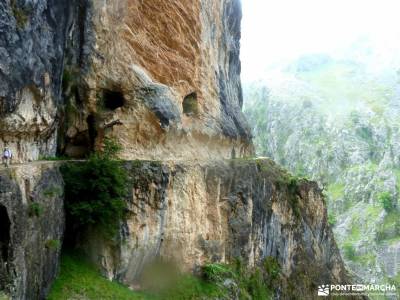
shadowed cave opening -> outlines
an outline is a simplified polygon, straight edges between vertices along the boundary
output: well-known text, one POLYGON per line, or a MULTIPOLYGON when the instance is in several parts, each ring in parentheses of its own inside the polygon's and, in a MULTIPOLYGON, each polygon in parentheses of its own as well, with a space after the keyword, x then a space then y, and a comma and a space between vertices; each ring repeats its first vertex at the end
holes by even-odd
POLYGON ((183 113, 189 116, 197 115, 199 111, 198 104, 197 93, 195 92, 193 92, 185 96, 182 104, 183 108, 183 113))
POLYGON ((91 114, 86 119, 88 125, 88 129, 89 143, 90 150, 93 150, 94 148, 95 141, 98 133, 97 130, 97 124, 95 115, 91 114))
POLYGON ((11 223, 8 215, 7 210, 3 205, 0 205, 0 250, 1 258, 2 262, 7 262, 8 260, 9 247, 10 239, 10 231, 11 223))
POLYGON ((114 91, 105 89, 103 92, 104 106, 105 108, 110 110, 114 110, 118 108, 123 106, 125 102, 125 100, 122 92, 118 91, 114 91))

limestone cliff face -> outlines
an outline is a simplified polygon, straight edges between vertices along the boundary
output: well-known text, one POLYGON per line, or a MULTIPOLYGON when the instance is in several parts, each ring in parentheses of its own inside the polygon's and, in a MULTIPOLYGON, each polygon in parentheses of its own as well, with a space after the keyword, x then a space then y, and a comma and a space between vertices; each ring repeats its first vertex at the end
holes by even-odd
MULTIPOLYGON (((315 184, 303 181, 293 183, 277 166, 268 161, 232 159, 253 154, 249 130, 241 112, 242 100, 239 53, 241 9, 239 0, 191 1, 176 0, 112 1, 76 0, 5 0, 0 3, 0 146, 9 145, 14 153, 16 161, 25 162, 58 153, 80 158, 91 150, 101 148, 105 136, 114 137, 123 147, 122 159, 140 159, 125 163, 130 175, 128 205, 129 214, 121 226, 118 240, 106 241, 89 232, 81 245, 103 269, 105 275, 130 285, 135 284, 145 265, 158 256, 178 260, 184 270, 194 271, 204 263, 213 261, 228 262, 239 256, 251 267, 267 256, 276 257, 282 266, 285 278, 277 295, 284 299, 295 295, 305 299, 314 296, 317 283, 347 283, 347 276, 326 219, 326 210, 320 191, 315 184)), ((0 171, 0 290, 4 290, 15 299, 43 299, 58 268, 59 249, 57 245, 63 238, 64 221, 63 200, 63 182, 56 166, 36 162, 0 171)))
MULTIPOLYGON (((204 163, 141 161, 126 162, 125 167, 129 174, 129 193, 126 199, 128 214, 121 224, 118 236, 111 240, 105 240, 93 231, 82 233, 80 246, 102 270, 107 277, 135 287, 145 267, 159 257, 178 262, 183 270, 195 272, 203 265, 210 262, 229 262, 240 257, 248 267, 260 264, 266 256, 275 257, 281 266, 283 275, 280 289, 274 292, 277 299, 316 299, 316 285, 327 283, 349 283, 348 277, 328 224, 325 204, 321 192, 316 183, 301 180, 293 181, 288 174, 271 161, 234 159, 204 163)), ((0 288, 15 299, 43 299, 57 271, 60 247, 63 236, 64 221, 63 202, 63 183, 56 164, 43 162, 0 171, 0 254, 0 288)))
POLYGON ((83 35, 77 42, 88 50, 83 62, 71 55, 65 71, 70 73, 70 88, 67 92, 68 104, 65 152, 74 156, 82 155, 87 149, 87 145, 98 147, 105 135, 116 137, 124 147, 123 159, 173 159, 231 157, 233 152, 237 156, 250 153, 248 126, 241 113, 242 97, 240 79, 239 47, 241 11, 239 1, 233 0, 203 1, 136 1, 127 0, 107 2, 94 1, 87 5, 85 13, 91 16, 85 30, 74 25, 71 30, 70 36, 83 35), (85 66, 82 72, 82 62, 85 66))
POLYGON ((0 170, 0 290, 12 296, 12 299, 43 299, 49 290, 58 270, 60 252, 64 228, 63 193, 63 181, 58 169, 51 164, 36 165, 16 167, 8 170, 0 170))
POLYGON ((61 78, 63 67, 64 48, 67 18, 69 7, 68 1, 47 0, 34 1, 6 0, 0 2, 0 142, 1 150, 6 143, 13 150, 15 161, 23 161, 36 159, 41 155, 50 155, 56 152, 57 110, 61 104, 61 78))
POLYGON ((316 183, 304 181, 292 182, 288 179, 288 175, 272 162, 267 160, 233 160, 201 164, 166 164, 155 162, 137 162, 126 163, 131 180, 130 194, 127 199, 129 214, 120 231, 120 240, 115 244, 110 244, 91 234, 84 238, 84 247, 96 263, 102 266, 104 274, 110 278, 119 280, 134 287, 140 277, 142 269, 158 256, 178 263, 185 271, 196 271, 200 266, 210 262, 230 262, 239 257, 250 267, 259 264, 266 256, 273 256, 279 261, 286 279, 282 283, 282 290, 276 294, 283 299, 290 299, 296 295, 296 299, 311 299, 316 296, 316 285, 327 283, 345 283, 348 279, 339 252, 334 241, 332 232, 327 222, 327 214, 321 192, 316 183))
POLYGON ((85 155, 91 149, 100 147, 105 136, 115 136, 125 148, 122 158, 156 159, 200 158, 240 156, 251 153, 250 133, 241 111, 242 100, 239 53, 241 9, 239 0, 197 1, 89 1, 73 1, 42 0, 36 1, 8 0, 0 4, 1 25, 0 58, 0 112, 1 116, 0 147, 7 145, 14 151, 16 161, 34 160, 41 156, 55 155, 57 146, 57 133, 59 128, 58 151, 75 157, 85 155))

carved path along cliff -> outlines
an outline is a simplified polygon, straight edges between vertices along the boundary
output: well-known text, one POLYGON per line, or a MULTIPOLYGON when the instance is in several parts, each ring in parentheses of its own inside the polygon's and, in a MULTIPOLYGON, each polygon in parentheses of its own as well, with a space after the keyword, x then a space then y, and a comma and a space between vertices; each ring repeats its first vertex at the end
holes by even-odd
POLYGON ((242 159, 253 154, 250 131, 241 111, 242 95, 240 80, 240 34, 241 8, 239 0, 143 0, 102 1, 86 0, 3 0, 0 4, 0 147, 8 146, 14 152, 14 162, 23 164, 0 172, 0 288, 14 299, 44 299, 57 272, 60 252, 54 241, 62 241, 64 231, 63 182, 56 163, 28 163, 47 156, 63 155, 73 159, 82 158, 93 151, 101 151, 105 137, 112 137, 124 147, 121 156, 130 177, 126 202, 129 212, 121 227, 117 245, 88 232, 83 247, 108 278, 133 286, 145 264, 156 257, 179 258, 185 271, 193 271, 206 262, 228 262, 240 256, 251 268, 267 256, 274 256, 283 267, 282 289, 275 296, 284 299, 316 297, 316 286, 322 283, 346 283, 348 278, 326 219, 326 210, 322 194, 315 183, 304 181, 292 181, 286 173, 270 161, 242 159))

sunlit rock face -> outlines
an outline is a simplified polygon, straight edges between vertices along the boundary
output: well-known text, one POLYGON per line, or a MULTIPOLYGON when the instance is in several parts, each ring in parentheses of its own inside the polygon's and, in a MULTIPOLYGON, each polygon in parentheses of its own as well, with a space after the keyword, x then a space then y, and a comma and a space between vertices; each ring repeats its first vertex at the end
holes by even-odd
POLYGON ((349 280, 327 220, 327 214, 322 194, 316 183, 300 180, 296 183, 291 182, 287 174, 270 160, 238 159, 207 163, 168 163, 137 161, 129 162, 125 164, 130 179, 128 196, 126 200, 129 210, 127 217, 121 224, 119 237, 107 242, 92 232, 82 237, 83 247, 95 263, 99 265, 106 276, 120 281, 134 288, 140 280, 144 268, 158 257, 175 263, 185 271, 197 272, 204 264, 211 262, 231 262, 239 258, 249 267, 261 264, 264 258, 271 256, 277 259, 282 268, 282 289, 274 292, 281 299, 312 299, 317 298, 315 287, 326 282, 343 284, 349 280))
POLYGON ((55 153, 56 149, 57 108, 61 102, 61 80, 68 9, 68 1, 48 1, 44 0, 36 1, 24 1, 13 0, 9 1, 1 1, 0 6, 0 142, 1 149, 6 144, 14 153, 15 162, 36 159, 41 155, 50 155, 55 153))
POLYGON ((251 152, 249 130, 241 112, 242 100, 239 53, 241 9, 238 0, 202 1, 50 1, 27 1, 13 0, 0 3, 1 26, 0 57, 0 112, 1 116, 0 147, 8 145, 14 153, 15 161, 21 162, 55 154, 57 147, 57 129, 61 128, 58 142, 60 152, 76 157, 83 156, 92 149, 100 146, 105 136, 114 136, 124 147, 123 158, 161 158, 165 159, 226 157, 245 155, 251 152))
POLYGON ((84 13, 89 20, 84 28, 76 25, 71 27, 70 38, 85 49, 83 59, 76 54, 67 55, 66 73, 72 74, 67 91, 70 110, 66 114, 68 120, 66 128, 67 140, 63 148, 66 153, 75 156, 81 155, 88 146, 98 147, 105 136, 114 136, 123 146, 122 158, 157 159, 218 158, 244 155, 251 152, 249 145, 250 132, 241 112, 242 98, 240 79, 239 47, 241 10, 239 1, 222 0, 218 1, 131 1, 94 1, 86 5, 84 13))

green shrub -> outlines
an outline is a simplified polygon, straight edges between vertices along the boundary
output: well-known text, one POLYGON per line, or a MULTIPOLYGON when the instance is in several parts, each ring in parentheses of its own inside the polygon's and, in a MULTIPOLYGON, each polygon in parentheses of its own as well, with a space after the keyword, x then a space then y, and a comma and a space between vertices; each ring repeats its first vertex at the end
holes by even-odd
POLYGON ((299 219, 301 215, 300 211, 298 195, 299 193, 299 180, 298 178, 293 176, 289 176, 287 180, 288 191, 289 193, 288 198, 289 196, 289 202, 296 218, 299 219))
POLYGON ((41 216, 43 212, 43 208, 41 204, 36 202, 32 202, 29 206, 28 211, 28 215, 31 217, 35 216, 37 217, 41 216))
POLYGON ((328 216, 328 222, 332 227, 336 225, 337 221, 336 217, 333 213, 329 213, 328 216))
POLYGON ((289 176, 287 180, 287 181, 289 192, 294 194, 297 193, 298 189, 298 178, 297 178, 293 176, 289 176))
POLYGON ((391 212, 394 208, 394 207, 391 194, 388 192, 383 192, 378 195, 378 200, 382 205, 382 206, 386 212, 391 212))
POLYGON ((219 264, 213 263, 215 264, 208 264, 204 266, 202 272, 203 270, 204 277, 208 280, 212 282, 212 281, 219 282, 228 277, 233 277, 233 273, 231 269, 227 266, 223 264, 219 264))
POLYGON ((246 267, 241 259, 235 259, 232 264, 209 264, 203 267, 203 274, 207 281, 211 283, 215 283, 220 286, 221 289, 225 294, 230 299, 229 295, 234 298, 245 299, 270 299, 272 294, 271 291, 278 287, 281 276, 281 269, 276 259, 272 257, 266 257, 261 266, 256 266, 250 269, 246 267), (234 286, 233 290, 223 284, 228 279, 234 282, 234 286))
POLYGON ((260 269, 256 268, 253 273, 251 273, 247 281, 247 288, 248 292, 251 297, 251 299, 268 299, 270 292, 269 294, 269 290, 267 287, 260 269))
POLYGON ((120 161, 114 159, 119 148, 113 141, 106 140, 105 146, 103 152, 92 154, 86 162, 73 163, 64 165, 61 169, 65 183, 65 194, 67 219, 70 225, 73 225, 78 230, 91 225, 95 225, 104 233, 113 236, 118 228, 119 222, 125 213, 126 207, 124 199, 127 193, 126 183, 127 181, 127 174, 120 161))
POLYGON ((278 262, 274 257, 269 256, 264 259, 263 266, 266 273, 268 285, 272 288, 277 282, 280 277, 281 272, 281 268, 278 262))
POLYGON ((50 187, 44 190, 43 193, 44 196, 50 198, 60 195, 62 192, 61 188, 59 187, 51 186, 53 187, 50 187))
POLYGON ((100 158, 105 159, 117 159, 117 155, 122 149, 121 145, 116 142, 115 140, 108 138, 107 137, 104 141, 104 146, 103 151, 100 155, 100 158))

